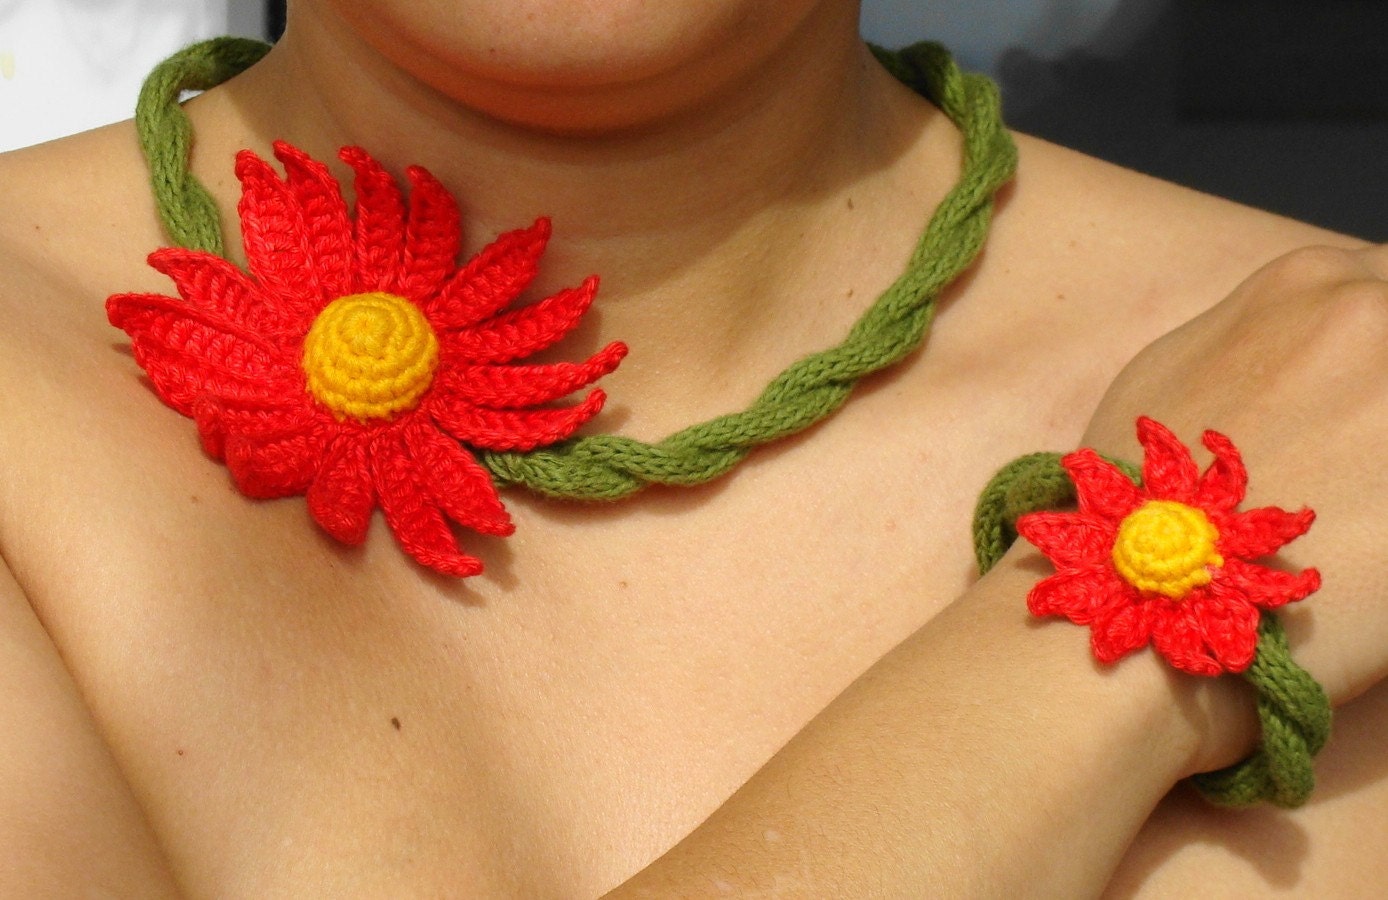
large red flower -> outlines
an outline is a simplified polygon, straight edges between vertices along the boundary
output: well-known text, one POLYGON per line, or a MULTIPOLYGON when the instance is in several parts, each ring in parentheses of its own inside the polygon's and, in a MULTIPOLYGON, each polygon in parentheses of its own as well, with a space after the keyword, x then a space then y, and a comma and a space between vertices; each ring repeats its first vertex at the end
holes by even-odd
POLYGON ((596 294, 597 278, 528 306, 504 311, 533 278, 549 234, 548 220, 503 235, 459 268, 460 218, 453 197, 419 166, 406 170, 412 189, 407 202, 395 180, 361 148, 344 148, 339 157, 355 171, 355 214, 351 213, 326 165, 279 141, 273 148, 286 173, 285 180, 250 150, 239 153, 235 170, 243 188, 239 210, 249 275, 215 254, 179 249, 158 249, 148 262, 173 280, 180 297, 124 293, 107 299, 108 319, 132 338, 134 356, 165 404, 194 419, 207 452, 225 461, 236 484, 248 496, 266 498, 306 493, 311 516, 328 532, 345 543, 361 543, 377 504, 403 547, 420 563, 443 573, 464 577, 482 571, 480 561, 461 552, 448 520, 484 534, 505 535, 515 530, 489 476, 465 447, 524 451, 568 437, 601 408, 605 396, 596 388, 574 407, 544 407, 614 370, 627 349, 615 342, 582 363, 511 364, 556 342, 575 327, 596 294))
POLYGON ((1079 450, 1061 460, 1078 492, 1078 512, 1037 512, 1019 518, 1016 530, 1050 557, 1058 571, 1035 585, 1028 597, 1029 610, 1037 616, 1061 615, 1078 624, 1090 624, 1092 649, 1099 660, 1109 663, 1150 642, 1174 666, 1191 674, 1210 675, 1244 671, 1254 658, 1260 611, 1304 598, 1319 587, 1320 577, 1314 568, 1293 574, 1251 562, 1274 552, 1309 529, 1315 515, 1307 508, 1293 514, 1272 506, 1239 512, 1248 479, 1239 451, 1224 435, 1206 430, 1202 441, 1216 459, 1202 475, 1188 450, 1165 426, 1145 417, 1136 423, 1145 455, 1141 489, 1091 449, 1079 450))

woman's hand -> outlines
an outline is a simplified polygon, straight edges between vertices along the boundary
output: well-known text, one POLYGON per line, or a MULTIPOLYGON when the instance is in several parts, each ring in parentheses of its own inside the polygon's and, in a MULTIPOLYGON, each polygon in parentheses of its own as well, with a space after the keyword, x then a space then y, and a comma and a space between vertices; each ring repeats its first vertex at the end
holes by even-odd
MULTIPOLYGON (((773 894, 787 886, 811 896, 1097 896, 1154 807, 1182 775, 1233 763, 1248 752, 1256 734, 1246 686, 1236 679, 1202 679, 1176 674, 1148 652, 1102 668, 1085 651, 1088 635, 1074 627, 1037 627, 1022 599, 1047 568, 1034 550, 1018 544, 986 577, 863 675, 687 839, 611 897, 706 896, 718 891, 773 894)), ((1388 564, 1376 550, 1388 530, 1388 471, 1375 458, 1388 439, 1388 251, 1307 250, 1273 263, 1213 310, 1149 347, 1124 370, 1093 419, 1086 444, 1135 460, 1134 419, 1144 413, 1166 423, 1191 444, 1207 426, 1226 432, 1243 451, 1253 480, 1246 505, 1314 506, 1321 519, 1285 553, 1288 566, 1319 566, 1326 586, 1285 616, 1299 660, 1342 702, 1388 671, 1388 564)))
POLYGON ((1209 427, 1228 435, 1242 451, 1251 477, 1245 508, 1267 505, 1314 508, 1318 517, 1310 532, 1279 553, 1279 562, 1292 570, 1315 565, 1324 577, 1320 592, 1282 612, 1297 661, 1319 679, 1335 703, 1344 703, 1388 674, 1388 466, 1383 458, 1388 451, 1388 246, 1351 251, 1312 247, 1285 256, 1256 273, 1222 303, 1149 346, 1127 366, 1101 402, 1083 443, 1127 459, 1140 460, 1133 424, 1136 415, 1148 415, 1171 427, 1187 445, 1197 445, 1200 432, 1209 427))

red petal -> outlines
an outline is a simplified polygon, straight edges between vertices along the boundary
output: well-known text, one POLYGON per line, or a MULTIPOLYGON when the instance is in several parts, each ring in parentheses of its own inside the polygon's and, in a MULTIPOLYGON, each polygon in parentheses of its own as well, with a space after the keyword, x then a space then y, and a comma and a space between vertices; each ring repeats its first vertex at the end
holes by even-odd
POLYGON ((215 417, 219 427, 229 435, 262 440, 275 439, 335 425, 322 413, 311 405, 306 395, 288 393, 267 399, 217 398, 199 406, 198 415, 210 418, 215 417))
POLYGON ((1308 530, 1315 519, 1314 511, 1306 509, 1291 513, 1276 507, 1264 507, 1230 515, 1226 520, 1218 523, 1220 534, 1216 549, 1226 558, 1256 559, 1273 553, 1308 530))
POLYGON ((148 263, 154 268, 172 279, 179 294, 191 305, 217 314, 230 324, 281 344, 295 328, 296 318, 283 308, 275 296, 262 293, 243 271, 220 256, 179 248, 164 248, 149 254, 148 263))
POLYGON ((1032 587, 1027 597, 1028 609, 1034 616, 1063 615, 1075 624, 1087 625, 1103 610, 1131 603, 1132 592, 1114 576, 1107 564, 1096 564, 1085 568, 1064 570, 1043 579, 1032 587))
POLYGON ((275 141, 274 152, 286 170, 288 191, 300 209, 305 242, 310 258, 310 268, 319 280, 324 291, 324 299, 329 300, 351 291, 353 255, 352 231, 346 205, 338 183, 325 164, 311 158, 304 152, 283 141, 275 141))
POLYGON ((461 233, 458 209, 453 197, 427 170, 416 166, 407 169, 407 175, 412 185, 404 251, 403 274, 401 281, 402 293, 419 303, 438 292, 456 265, 461 233))
POLYGON ((1309 568, 1297 573, 1291 573, 1235 558, 1226 560, 1207 589, 1213 591, 1237 591, 1247 598, 1248 602, 1263 609, 1273 609, 1289 603, 1301 600, 1318 589, 1321 582, 1318 570, 1309 568))
POLYGON ((547 365, 519 365, 509 366, 475 365, 443 366, 444 371, 436 382, 436 388, 448 392, 467 404, 503 409, 532 406, 557 400, 613 371, 628 352, 626 345, 615 341, 583 363, 564 362, 547 365))
POLYGON ((250 270, 264 290, 276 295, 283 307, 298 321, 314 314, 323 304, 326 290, 313 266, 298 205, 289 190, 267 163, 250 150, 242 150, 237 155, 235 172, 242 185, 242 195, 238 208, 241 222, 242 238, 250 270))
POLYGON ((1191 607, 1191 613, 1200 624, 1205 645, 1225 671, 1240 672, 1247 668, 1254 658, 1258 637, 1257 633, 1261 612, 1241 595, 1232 595, 1227 591, 1207 589, 1191 593, 1183 602, 1191 607))
POLYGON ((1105 663, 1113 663, 1123 656, 1148 644, 1151 639, 1158 618, 1159 612, 1155 602, 1140 599, 1135 601, 1116 604, 1099 611, 1095 615, 1091 633, 1091 648, 1096 658, 1105 663))
POLYGON ((261 381, 247 381, 196 359, 175 355, 160 348, 142 347, 136 346, 134 352, 135 361, 145 372, 160 399, 172 408, 186 416, 193 416, 199 404, 204 401, 225 398, 253 400, 270 400, 277 392, 275 385, 261 381))
POLYGON ((451 403, 441 396, 431 407, 431 413, 441 427, 462 443, 489 450, 513 450, 526 451, 567 438, 600 410, 605 400, 605 394, 600 390, 594 390, 578 405, 559 409, 495 410, 477 407, 459 402, 451 403))
POLYGON ((1153 630, 1153 643, 1158 652, 1174 667, 1191 674, 1206 676, 1215 676, 1221 674, 1223 670, 1219 663, 1206 649, 1203 628, 1189 604, 1175 602, 1164 605, 1167 614, 1158 617, 1153 630))
POLYGON ((1137 421, 1138 438, 1144 449, 1143 483, 1148 495, 1189 504, 1193 497, 1198 477, 1198 469, 1187 447, 1165 426, 1148 417, 1140 417, 1137 421))
POLYGON ((225 313, 161 294, 133 293, 112 295, 105 301, 109 323, 129 333, 133 340, 154 340, 164 345, 162 337, 174 330, 189 343, 167 344, 171 348, 193 353, 202 352, 204 342, 224 340, 220 345, 250 359, 264 358, 267 364, 277 363, 280 352, 277 346, 262 335, 236 322, 225 313))
POLYGON ((192 405, 191 415, 195 421, 202 446, 205 452, 211 457, 218 460, 225 460, 225 432, 220 419, 221 406, 215 397, 199 397, 192 405))
POLYGON ((1142 501, 1142 495, 1133 482, 1116 467, 1103 459, 1093 449, 1085 448, 1065 456, 1061 461, 1076 486, 1080 513, 1096 515, 1117 522, 1134 510, 1142 501))
POLYGON ((130 334, 135 359, 149 377, 161 399, 184 415, 191 415, 197 399, 208 396, 267 396, 292 374, 275 347, 212 311, 190 307, 178 299, 152 294, 125 294, 109 297, 106 306, 110 322, 130 334))
POLYGON ((360 544, 365 538, 376 499, 363 436, 357 432, 340 434, 327 450, 318 474, 307 491, 307 503, 311 515, 328 533, 340 541, 352 545, 360 544))
POLYGON ((1238 450, 1228 438, 1216 431, 1205 431, 1202 442, 1215 455, 1215 460, 1202 476, 1196 489, 1194 504, 1208 510, 1223 512, 1231 511, 1244 499, 1247 482, 1247 473, 1238 450))
POLYGON ((1017 532, 1040 550, 1059 567, 1074 567, 1103 562, 1111 556, 1115 532, 1115 526, 1106 519, 1077 513, 1051 512, 1038 512, 1021 516, 1016 523, 1017 532))
POLYGON ((527 356, 555 344, 576 327, 591 304, 599 284, 595 277, 587 280, 579 287, 562 291, 536 304, 494 317, 480 325, 443 336, 443 342, 450 352, 455 352, 475 363, 504 363, 527 356))
POLYGON ((355 292, 378 291, 398 293, 405 242, 405 212, 404 201, 398 185, 376 160, 359 147, 347 147, 340 150, 339 157, 356 171, 354 186, 356 198, 355 229, 355 292))
POLYGON ((431 495, 447 516, 462 525, 484 534, 504 536, 514 533, 514 526, 498 495, 489 473, 478 464, 474 458, 454 441, 445 437, 433 426, 416 421, 403 430, 406 446, 431 495))
POLYGON ((397 430, 381 432, 373 442, 370 457, 373 479, 386 520, 403 549, 419 563, 441 573, 461 577, 475 575, 482 571, 481 561, 460 552, 455 538, 438 506, 424 491, 419 480, 420 476, 407 454, 397 430))
POLYGON ((494 315, 513 301, 533 279, 550 234, 550 220, 541 217, 530 228, 505 233, 483 249, 449 280, 435 300, 425 306, 426 313, 437 328, 448 330, 470 326, 494 315))
POLYGON ((300 385, 287 385, 281 389, 260 397, 206 396, 198 398, 192 412, 206 453, 221 460, 225 455, 225 441, 228 434, 255 439, 268 439, 289 436, 317 426, 314 412, 304 400, 300 385))
POLYGON ((298 431, 278 432, 268 425, 261 432, 243 431, 227 422, 224 411, 223 420, 226 464, 240 490, 248 496, 259 498, 274 498, 304 493, 312 482, 320 467, 324 451, 334 431, 318 420, 298 431))

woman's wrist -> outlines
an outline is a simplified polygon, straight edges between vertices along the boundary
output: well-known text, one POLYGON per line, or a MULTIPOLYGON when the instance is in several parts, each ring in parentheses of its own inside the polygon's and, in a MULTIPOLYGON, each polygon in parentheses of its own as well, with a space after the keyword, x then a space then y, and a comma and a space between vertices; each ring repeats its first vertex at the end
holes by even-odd
POLYGON ((1228 674, 1215 678, 1197 678, 1165 667, 1165 672, 1181 721, 1175 727, 1191 729, 1191 751, 1182 773, 1183 777, 1225 768, 1246 759, 1256 748, 1260 732, 1256 708, 1258 696, 1252 686, 1241 678, 1228 674))
MULTIPOLYGON (((1255 692, 1243 679, 1232 676, 1213 678, 1194 677, 1175 670, 1153 651, 1137 653, 1109 665, 1095 660, 1088 645, 1090 631, 1059 620, 1031 618, 1026 610, 1025 597, 1031 586, 1054 570, 1044 556, 1032 547, 1019 541, 959 604, 981 606, 977 615, 1015 616, 1039 654, 1050 659, 1045 665, 1055 678, 1071 680, 1076 702, 1094 704, 1095 720, 1113 725, 1107 731, 1112 740, 1140 742, 1141 748, 1157 755, 1153 772, 1164 771, 1172 784, 1192 774, 1221 768, 1245 758, 1254 748, 1259 737, 1255 692), (981 609, 1003 607, 987 614, 981 609)), ((1097 751, 1104 743, 1102 734, 1095 734, 1097 751)))
POLYGON ((1273 506, 1241 510, 1249 480, 1240 450, 1224 434, 1206 429, 1200 441, 1216 459, 1201 473, 1190 449, 1169 427, 1140 415, 1135 427, 1143 452, 1142 466, 1106 457, 1089 447, 1067 454, 1030 454, 1004 467, 986 486, 975 513, 974 534, 980 569, 986 573, 1016 536, 1039 549, 1055 567, 1027 590, 1027 607, 1034 616, 1063 618, 1087 629, 1094 659, 1110 666, 1138 652, 1159 654, 1177 673, 1221 681, 1212 689, 1174 687, 1188 718, 1204 722, 1191 748, 1196 787, 1214 803, 1239 807, 1263 801, 1290 808, 1303 804, 1314 786, 1312 759, 1328 738, 1331 714, 1324 687, 1290 657, 1288 638, 1276 611, 1319 590, 1322 575, 1315 567, 1292 572, 1259 563, 1306 533, 1316 519, 1312 509, 1287 510, 1273 506), (1248 744, 1242 726, 1249 708, 1256 709, 1258 746, 1246 759, 1227 764, 1228 754, 1248 744), (1225 676, 1236 675, 1255 689, 1256 701, 1248 704, 1225 676))

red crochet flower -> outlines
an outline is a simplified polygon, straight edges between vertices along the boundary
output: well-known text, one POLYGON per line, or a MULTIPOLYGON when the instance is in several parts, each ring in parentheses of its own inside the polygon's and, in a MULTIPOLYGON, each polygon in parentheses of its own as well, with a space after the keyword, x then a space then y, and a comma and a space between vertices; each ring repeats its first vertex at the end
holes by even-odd
POLYGON ((1077 488, 1079 510, 1073 513, 1039 512, 1020 517, 1016 530, 1049 557, 1058 570, 1031 589, 1027 603, 1034 616, 1061 615, 1090 627, 1094 655, 1106 664, 1150 642, 1175 668, 1204 676, 1245 670, 1254 658, 1260 612, 1306 597, 1321 585, 1315 568, 1294 575, 1249 561, 1272 553, 1307 530, 1315 517, 1309 508, 1293 514, 1272 506, 1239 513, 1248 477, 1237 448, 1223 435, 1206 430, 1202 441, 1216 459, 1201 475, 1189 451, 1164 425, 1141 417, 1136 428, 1145 452, 1142 489, 1089 448, 1068 455, 1061 461, 1077 488))
POLYGON ((361 543, 377 504, 403 547, 417 562, 443 573, 464 577, 481 572, 481 561, 460 552, 448 519, 484 534, 506 535, 515 530, 488 474, 465 447, 525 451, 566 438, 601 409, 605 394, 595 389, 577 406, 540 408, 613 371, 627 350, 615 342, 582 363, 509 364, 557 342, 579 322, 598 288, 596 277, 530 306, 503 312, 534 276, 550 231, 547 219, 500 237, 459 269, 460 224, 456 203, 440 183, 421 167, 406 170, 413 189, 407 204, 396 181, 362 149, 348 146, 339 155, 355 172, 356 215, 351 214, 326 166, 281 141, 273 148, 287 175, 285 180, 250 150, 239 153, 235 171, 243 187, 239 210, 250 276, 215 254, 164 248, 150 255, 149 264, 172 279, 181 298, 152 294, 119 294, 106 301, 110 322, 130 334, 135 357, 164 403, 195 419, 206 452, 225 461, 238 488, 250 497, 267 498, 306 493, 310 514, 326 531, 345 543, 361 543))

